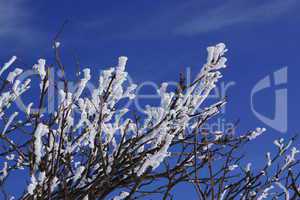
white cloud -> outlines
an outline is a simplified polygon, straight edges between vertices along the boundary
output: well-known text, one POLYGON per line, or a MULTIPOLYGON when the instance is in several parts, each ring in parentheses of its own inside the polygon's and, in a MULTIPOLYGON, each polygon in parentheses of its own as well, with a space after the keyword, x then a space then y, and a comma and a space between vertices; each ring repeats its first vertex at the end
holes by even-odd
POLYGON ((1 0, 0 3, 0 39, 12 38, 15 39, 20 39, 24 37, 31 37, 28 35, 31 31, 30 22, 31 17, 30 10, 24 5, 25 1, 17 0, 1 0))
MULTIPOLYGON (((296 11, 296 7, 300 5, 299 0, 234 0, 208 1, 190 0, 179 4, 167 3, 159 9, 154 12, 151 12, 151 16, 146 19, 142 19, 142 21, 122 32, 122 37, 133 39, 154 38, 168 38, 171 36, 191 36, 216 31, 229 26, 237 26, 247 22, 256 23, 264 23, 268 21, 271 21, 279 17, 283 17, 290 12, 296 11)), ((297 13, 293 15, 297 18, 297 13)))
POLYGON ((280 16, 295 7, 297 3, 297 0, 282 0, 264 1, 257 5, 252 5, 248 2, 244 0, 231 0, 226 2, 225 2, 206 12, 200 12, 194 15, 189 19, 185 21, 179 25, 174 29, 174 33, 180 35, 194 35, 198 34, 217 30, 225 27, 247 22, 265 22, 266 20, 270 20, 280 16))

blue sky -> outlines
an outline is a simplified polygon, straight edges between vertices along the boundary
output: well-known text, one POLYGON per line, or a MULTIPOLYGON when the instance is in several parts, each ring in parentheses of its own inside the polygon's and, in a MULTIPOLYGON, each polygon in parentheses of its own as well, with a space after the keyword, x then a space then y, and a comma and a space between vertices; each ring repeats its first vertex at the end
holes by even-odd
MULTIPOLYGON (((298 115, 300 111, 299 100, 300 68, 299 51, 300 39, 299 16, 300 2, 296 0, 229 0, 201 1, 197 0, 181 1, 177 0, 153 1, 138 0, 126 1, 76 1, 66 0, 62 1, 0 0, 0 62, 4 62, 13 55, 17 55, 19 59, 18 64, 24 68, 30 69, 38 58, 44 57, 53 62, 51 41, 65 20, 69 20, 61 37, 64 61, 67 65, 67 71, 73 74, 75 67, 74 56, 78 59, 82 66, 89 66, 96 72, 107 66, 114 65, 118 56, 125 55, 129 57, 128 70, 134 82, 140 83, 146 80, 158 83, 165 81, 173 81, 178 79, 178 74, 189 67, 194 74, 200 69, 205 60, 206 52, 206 46, 221 42, 226 43, 229 50, 228 55, 228 67, 224 72, 223 83, 228 83, 234 81, 234 85, 227 90, 228 101, 225 114, 220 116, 228 121, 233 121, 240 119, 238 133, 242 133, 258 126, 269 129, 265 135, 257 139, 256 143, 245 149, 251 160, 263 161, 264 157, 261 153, 266 151, 272 147, 272 141, 278 137, 288 137, 299 132, 299 119, 298 115), (261 79, 284 67, 288 66, 288 83, 279 88, 287 88, 288 94, 288 130, 284 133, 280 133, 257 118, 251 110, 250 101, 251 90, 261 79), (262 158, 256 157, 258 153, 262 158)), ((271 87, 256 94, 254 103, 256 110, 270 118, 274 117, 275 97, 274 91, 279 87, 271 87)), ((178 190, 178 195, 183 194, 178 190)))

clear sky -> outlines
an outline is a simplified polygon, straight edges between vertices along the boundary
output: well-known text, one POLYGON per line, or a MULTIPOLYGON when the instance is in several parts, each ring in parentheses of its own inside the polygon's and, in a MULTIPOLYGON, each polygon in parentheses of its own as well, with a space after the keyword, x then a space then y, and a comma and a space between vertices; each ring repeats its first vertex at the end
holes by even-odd
MULTIPOLYGON (((296 0, 185 0, 144 1, 146 0, 114 1, 92 0, 88 1, 70 0, 37 1, 29 0, 0 0, 0 62, 4 63, 13 55, 19 56, 18 64, 27 70, 41 57, 53 61, 51 42, 65 20, 68 20, 60 39, 67 70, 70 74, 75 72, 75 57, 79 60, 81 65, 91 67, 96 73, 105 67, 115 65, 118 56, 125 55, 129 57, 128 64, 128 70, 134 82, 152 81, 158 84, 164 81, 174 81, 178 79, 178 74, 188 68, 195 74, 205 61, 206 51, 206 46, 221 42, 226 43, 229 50, 228 55, 228 68, 224 70, 224 77, 221 82, 226 85, 233 83, 227 90, 228 103, 225 112, 221 117, 225 123, 233 122, 240 118, 237 134, 259 127, 266 127, 268 131, 253 144, 244 149, 250 160, 258 161, 257 166, 264 158, 263 152, 268 151, 272 146, 273 140, 278 137, 288 137, 299 132, 300 95, 299 90, 300 58, 299 60, 300 34, 300 2, 296 0), (281 101, 284 97, 279 96, 278 100, 281 108, 287 106, 287 130, 279 131, 271 125, 256 117, 258 113, 272 119, 277 115, 279 109, 275 109, 275 90, 284 90, 288 91, 287 104, 281 101), (253 104, 256 114, 251 109, 251 91, 260 80, 269 75, 274 84, 273 73, 287 66, 288 77, 286 83, 266 88, 255 94, 253 104)), ((185 185, 177 189, 176 193, 181 197, 194 194, 187 192, 185 185)), ((19 179, 15 178, 9 185, 13 192, 19 179)), ((283 116, 284 109, 280 109, 279 116, 283 116)))

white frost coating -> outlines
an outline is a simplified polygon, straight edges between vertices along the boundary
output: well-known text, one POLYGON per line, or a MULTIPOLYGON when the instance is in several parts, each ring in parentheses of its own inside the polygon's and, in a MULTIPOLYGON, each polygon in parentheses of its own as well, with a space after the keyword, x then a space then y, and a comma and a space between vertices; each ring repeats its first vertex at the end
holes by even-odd
POLYGON ((39 173, 38 179, 39 183, 43 183, 46 178, 46 173, 44 172, 40 172, 42 173, 39 173))
POLYGON ((220 197, 220 200, 223 200, 224 199, 227 192, 226 188, 222 193, 220 197))
POLYGON ((7 155, 6 158, 6 159, 10 161, 14 159, 15 157, 15 155, 13 154, 9 154, 11 155, 7 155))
POLYGON ((284 144, 284 139, 282 138, 278 140, 275 140, 274 142, 275 146, 277 146, 279 150, 281 156, 287 149, 289 149, 292 143, 292 141, 289 141, 287 145, 284 144))
POLYGON ((2 134, 3 136, 6 132, 11 123, 12 123, 14 119, 18 114, 18 112, 15 112, 9 117, 8 121, 5 126, 2 132, 2 134))
POLYGON ((267 166, 271 166, 272 162, 271 156, 270 152, 267 152, 266 157, 267 155, 267 166))
POLYGON ((254 191, 250 191, 249 193, 250 197, 252 197, 256 196, 257 193, 254 191))
POLYGON ((207 63, 212 63, 214 54, 215 47, 211 46, 209 47, 207 47, 208 56, 207 57, 207 63))
POLYGON ((33 105, 33 102, 32 102, 30 103, 29 103, 26 109, 26 114, 29 115, 31 114, 31 109, 33 105))
MULTIPOLYGON (((164 82, 158 91, 161 101, 159 106, 148 106, 146 109, 146 116, 139 128, 131 120, 131 118, 126 116, 128 109, 116 109, 120 100, 127 98, 135 98, 134 92, 137 86, 129 82, 126 70, 127 57, 119 57, 117 66, 103 71, 101 73, 98 86, 92 91, 92 96, 83 96, 82 94, 91 77, 90 70, 87 68, 83 70, 83 75, 74 91, 70 90, 66 92, 63 90, 59 90, 59 99, 57 108, 54 112, 55 121, 51 128, 51 134, 45 134, 49 132, 47 125, 39 123, 34 133, 34 175, 28 188, 28 192, 33 194, 36 187, 47 178, 45 172, 40 172, 38 166, 46 150, 55 153, 48 155, 50 161, 57 152, 59 141, 62 141, 62 148, 60 152, 63 155, 74 155, 83 148, 88 148, 93 149, 96 142, 96 135, 103 139, 103 145, 111 146, 110 150, 103 149, 103 156, 108 158, 106 172, 109 176, 115 159, 114 155, 118 149, 122 153, 123 149, 119 149, 121 146, 116 134, 124 135, 126 130, 126 135, 125 139, 128 143, 128 137, 138 129, 140 135, 146 134, 142 142, 148 142, 145 144, 141 144, 137 154, 147 151, 150 152, 141 162, 136 165, 134 171, 139 177, 151 167, 154 171, 170 153, 169 149, 174 137, 177 138, 179 134, 184 133, 190 122, 194 123, 191 116, 199 111, 199 108, 215 86, 216 82, 222 77, 221 72, 217 70, 225 67, 226 58, 222 56, 227 51, 224 44, 222 43, 208 48, 208 54, 207 63, 204 65, 196 79, 195 84, 179 95, 175 105, 171 105, 177 97, 173 92, 167 92, 168 85, 164 82), (70 142, 69 135, 73 138, 78 138, 75 143, 70 142), (43 145, 42 141, 49 141, 49 145, 43 145)), ((16 73, 11 73, 7 79, 13 83, 13 91, 5 93, 0 95, 0 116, 4 108, 29 88, 29 81, 22 82, 16 78, 18 73, 18 69, 16 73)), ((68 179, 68 185, 81 178, 85 168, 77 163, 75 158, 71 165, 74 176, 68 179)), ((46 61, 41 58, 33 68, 38 72, 42 80, 45 80, 47 73, 45 66, 46 61)), ((206 108, 203 117, 209 117, 220 111, 216 107, 218 103, 206 108)), ((17 168, 28 166, 28 162, 19 156, 17 168)), ((51 192, 61 183, 58 178, 54 177, 51 184, 51 192)), ((94 180, 94 176, 87 176, 81 184, 83 185, 94 180)), ((119 196, 114 198, 116 200, 126 198, 128 192, 123 192, 119 196)), ((26 112, 29 116, 33 104, 31 102, 27 107, 26 112)), ((97 170, 101 169, 102 162, 97 167, 90 170, 97 170)), ((203 148, 208 149, 212 147, 211 143, 203 148)), ((41 116, 41 122, 46 120, 41 116)), ((58 42, 55 47, 59 46, 58 42)))
POLYGON ((118 63, 117 70, 122 71, 126 70, 125 69, 125 68, 128 58, 124 56, 122 56, 118 58, 118 63))
POLYGON ((122 200, 126 198, 128 195, 129 197, 129 193, 128 192, 124 192, 124 191, 120 193, 121 194, 113 198, 113 200, 122 200))
POLYGON ((215 141, 217 141, 221 139, 224 135, 225 134, 221 131, 215 131, 214 133, 215 137, 215 141))
POLYGON ((85 169, 85 167, 83 166, 79 166, 81 167, 78 167, 73 178, 74 183, 75 182, 79 179, 80 179, 81 176, 85 169))
POLYGON ((28 186, 27 190, 30 195, 33 195, 34 193, 34 191, 36 187, 38 184, 36 179, 34 175, 32 175, 31 178, 31 182, 28 186))
POLYGON ((83 68, 84 78, 86 80, 90 80, 91 76, 90 73, 90 69, 89 68, 85 68, 84 70, 83 68))
POLYGON ((35 161, 36 166, 40 163, 42 155, 43 155, 43 150, 42 137, 49 131, 47 126, 41 123, 39 123, 34 134, 35 139, 34 141, 34 145, 35 161))
POLYGON ((55 44, 55 48, 59 48, 61 44, 59 43, 61 42, 55 42, 54 46, 55 44))
POLYGON ((226 62, 226 58, 224 57, 222 57, 227 50, 225 45, 224 43, 220 43, 215 46, 211 46, 207 48, 208 55, 207 58, 207 64, 211 67, 215 69, 225 68, 226 67, 225 62, 226 62))
POLYGON ((16 68, 15 70, 9 73, 6 80, 11 83, 13 83, 14 79, 18 76, 23 72, 23 70, 19 68, 16 68))
POLYGON ((23 83, 19 81, 21 80, 15 80, 11 89, 11 91, 3 92, 0 96, 0 117, 2 117, 4 113, 3 114, 3 109, 6 108, 10 107, 10 106, 17 98, 18 97, 27 90, 28 90, 30 86, 29 87, 30 79, 28 79, 23 83))
POLYGON ((271 185, 271 186, 265 189, 264 190, 261 195, 256 199, 258 200, 262 200, 268 198, 269 194, 269 191, 275 187, 271 185))
POLYGON ((43 81, 46 76, 46 70, 45 68, 46 60, 42 59, 39 59, 38 62, 38 64, 35 64, 33 67, 33 69, 37 71, 40 76, 43 81))
POLYGON ((284 139, 282 138, 278 140, 274 140, 274 145, 278 147, 281 152, 284 146, 284 143, 283 145, 284 139))
POLYGON ((300 151, 298 150, 294 147, 291 149, 291 154, 287 155, 285 161, 285 165, 280 169, 284 170, 286 168, 295 161, 295 157, 297 153, 298 154, 300 151))
POLYGON ((141 167, 137 172, 137 175, 140 176, 149 168, 147 167, 152 167, 153 170, 157 168, 164 159, 168 156, 169 156, 168 149, 170 144, 171 144, 173 137, 173 136, 168 134, 166 137, 165 142, 165 143, 161 149, 155 154, 148 156, 147 157, 145 161, 141 167))
POLYGON ((237 167, 238 169, 238 165, 234 164, 235 165, 230 165, 228 168, 229 171, 232 171, 236 169, 237 167))
POLYGON ((252 140, 259 136, 267 130, 264 128, 258 128, 260 127, 256 128, 256 129, 257 130, 253 131, 252 132, 248 137, 249 140, 252 140))
POLYGON ((4 165, 2 171, 1 169, 0 182, 1 182, 7 177, 8 173, 7 169, 8 171, 8 163, 6 162, 4 162, 4 165))
POLYGON ((212 143, 210 143, 204 146, 203 147, 203 151, 207 151, 207 150, 211 149, 214 144, 212 143))
POLYGON ((82 199, 85 200, 89 200, 88 195, 87 195, 82 199))
POLYGON ((52 179, 51 188, 50 187, 51 191, 54 191, 57 186, 59 182, 58 183, 58 179, 56 176, 52 179))
POLYGON ((19 156, 17 160, 17 168, 22 170, 25 168, 22 166, 24 162, 24 159, 21 157, 23 156, 19 156))
POLYGON ((0 72, 0 76, 1 76, 3 72, 9 68, 15 61, 17 58, 16 56, 13 56, 8 62, 4 64, 5 65, 1 68, 0 72))
POLYGON ((248 163, 245 169, 246 172, 250 172, 252 164, 253 163, 248 163))
MULTIPOLYGON (((221 43, 208 49, 208 55, 207 62, 197 76, 193 85, 188 88, 186 92, 178 97, 174 110, 170 106, 175 93, 167 93, 167 84, 163 83, 158 91, 157 91, 161 98, 161 102, 159 107, 146 106, 145 114, 147 115, 142 129, 146 132, 151 127, 157 127, 144 137, 141 143, 151 140, 150 144, 153 149, 163 144, 163 147, 159 151, 147 156, 143 163, 143 165, 136 170, 139 177, 141 175, 146 171, 148 167, 152 167, 154 169, 161 163, 168 154, 169 143, 171 144, 173 137, 179 132, 187 127, 192 115, 195 113, 216 85, 215 84, 222 75, 218 70, 227 66, 225 64, 226 60, 223 56, 226 51, 225 44, 221 43), (170 138, 169 142, 164 143, 166 138, 170 138), (171 115, 173 120, 168 120, 171 115), (172 133, 170 133, 170 128, 172 128, 172 133), (162 119, 168 119, 165 121, 162 119)), ((218 111, 216 104, 207 108, 203 114, 203 118, 211 116, 217 113, 218 111)), ((211 145, 210 145, 204 148, 211 148, 211 145)))
POLYGON ((90 129, 89 134, 88 140, 89 142, 89 146, 92 150, 94 148, 94 144, 95 138, 97 133, 92 124, 88 127, 90 128, 89 131, 90 129))
POLYGON ((289 192, 285 186, 279 182, 275 182, 276 185, 284 191, 285 195, 285 200, 289 200, 290 198, 289 192))
POLYGON ((73 96, 74 100, 78 100, 78 99, 82 93, 84 89, 85 88, 87 83, 90 79, 91 77, 90 73, 90 69, 89 68, 85 68, 83 71, 83 75, 84 74, 82 79, 81 79, 79 83, 76 91, 73 96))

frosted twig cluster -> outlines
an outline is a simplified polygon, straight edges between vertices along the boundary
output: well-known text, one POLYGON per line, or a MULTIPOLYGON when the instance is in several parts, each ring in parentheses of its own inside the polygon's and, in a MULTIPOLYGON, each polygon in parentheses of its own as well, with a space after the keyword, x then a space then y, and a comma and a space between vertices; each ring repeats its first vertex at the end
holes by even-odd
POLYGON ((226 45, 222 43, 207 48, 208 57, 192 84, 188 85, 181 79, 176 90, 172 92, 166 83, 162 83, 157 92, 160 97, 160 106, 147 105, 145 114, 136 114, 131 107, 122 108, 123 101, 136 98, 135 91, 137 85, 128 82, 128 75, 126 71, 127 57, 119 57, 117 66, 101 71, 97 85, 89 96, 85 91, 87 86, 92 79, 91 69, 85 67, 74 91, 69 89, 64 66, 59 53, 60 43, 55 42, 54 48, 57 62, 51 65, 41 58, 32 68, 39 76, 39 94, 30 90, 30 80, 21 81, 17 78, 24 72, 19 67, 7 73, 18 58, 12 57, 0 70, 0 75, 8 77, 2 80, 0 91, 1 143, 1 168, 0 179, 4 197, 9 198, 13 196, 4 192, 6 182, 10 174, 20 170, 27 178, 27 185, 20 199, 140 199, 153 195, 160 195, 159 199, 172 199, 173 188, 183 182, 193 185, 198 199, 264 199, 271 196, 299 199, 299 169, 299 161, 296 157, 299 151, 294 147, 288 152, 294 139, 287 143, 283 139, 273 142, 278 149, 277 153, 266 153, 266 165, 259 170, 255 170, 254 165, 243 166, 239 150, 241 146, 253 140, 267 130, 258 128, 241 136, 219 131, 217 135, 213 133, 203 133, 201 127, 217 114, 226 101, 226 98, 208 106, 203 104, 221 76, 221 70, 226 67, 226 45), (43 113, 49 87, 49 68, 57 66, 63 74, 64 88, 58 90, 59 102, 54 112, 43 113), (37 96, 37 100, 28 104, 24 115, 17 112, 13 104, 24 92, 37 96), (280 189, 272 192, 274 186, 280 189), (21 141, 18 135, 23 135, 21 141), (280 159, 285 155, 287 159, 280 159))

